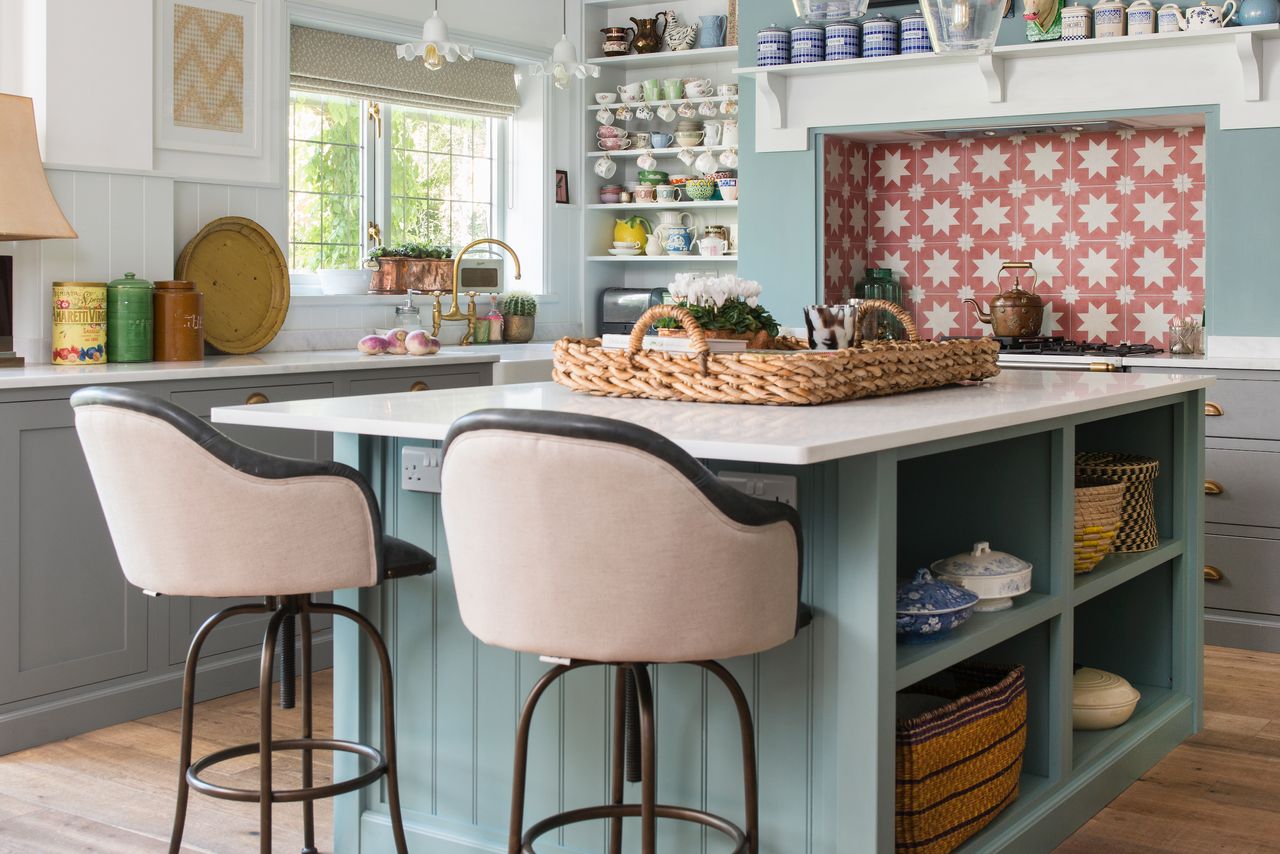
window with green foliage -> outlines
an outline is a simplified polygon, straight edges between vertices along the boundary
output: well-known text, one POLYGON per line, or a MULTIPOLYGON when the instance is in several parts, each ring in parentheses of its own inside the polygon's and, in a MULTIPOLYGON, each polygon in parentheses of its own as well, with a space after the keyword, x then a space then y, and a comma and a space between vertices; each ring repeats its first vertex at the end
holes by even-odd
POLYGON ((378 223, 384 244, 412 242, 451 246, 456 251, 476 237, 502 236, 497 171, 503 119, 378 104, 378 119, 371 119, 368 101, 294 91, 291 95, 289 159, 289 261, 291 270, 354 269, 360 265, 369 246, 366 241, 368 222, 378 223))
POLYGON ((364 193, 361 178, 364 149, 364 108, 360 100, 304 93, 292 93, 290 116, 289 175, 289 261, 292 270, 314 270, 319 268, 352 269, 358 266, 363 251, 362 206, 364 193))

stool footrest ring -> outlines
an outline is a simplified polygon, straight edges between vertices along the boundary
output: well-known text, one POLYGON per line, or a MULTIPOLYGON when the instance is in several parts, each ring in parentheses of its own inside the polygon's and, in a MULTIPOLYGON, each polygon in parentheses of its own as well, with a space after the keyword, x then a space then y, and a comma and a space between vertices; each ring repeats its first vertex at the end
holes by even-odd
MULTIPOLYGON (((553 830, 586 821, 616 818, 640 818, 642 808, 640 804, 618 804, 580 808, 559 813, 538 821, 527 829, 521 839, 521 854, 536 854, 533 845, 538 838, 553 830)), ((733 845, 730 854, 745 854, 748 849, 748 838, 743 830, 731 822, 714 814, 686 807, 659 804, 654 807, 656 818, 682 821, 700 824, 718 831, 728 837, 733 845)))
MULTIPOLYGON (((358 790, 380 779, 387 771, 386 759, 381 752, 372 746, 336 739, 297 738, 293 739, 273 740, 270 744, 272 753, 280 751, 305 751, 322 750, 352 753, 370 760, 374 764, 371 769, 348 780, 306 788, 275 790, 271 792, 271 802, 284 803, 319 800, 358 790)), ((187 782, 193 790, 212 797, 235 801, 257 803, 261 800, 259 790, 219 786, 200 779, 199 774, 215 765, 232 759, 259 753, 261 745, 256 742, 230 747, 211 753, 192 764, 186 771, 187 782)))

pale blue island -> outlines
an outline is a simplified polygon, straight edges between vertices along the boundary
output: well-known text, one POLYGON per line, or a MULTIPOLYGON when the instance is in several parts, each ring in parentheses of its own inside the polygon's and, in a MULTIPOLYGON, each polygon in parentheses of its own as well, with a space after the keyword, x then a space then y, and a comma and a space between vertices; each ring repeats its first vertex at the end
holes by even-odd
MULTIPOLYGON (((366 473, 382 503, 387 531, 435 552, 440 569, 433 575, 336 596, 380 625, 394 660, 402 802, 411 851, 435 854, 505 851, 516 717, 526 693, 548 664, 478 643, 460 623, 437 495, 400 490, 400 455, 405 446, 438 445, 454 420, 475 409, 501 407, 587 413, 631 421, 659 431, 718 471, 763 471, 796 475, 805 540, 804 599, 815 611, 815 621, 791 643, 762 656, 725 662, 743 686, 754 710, 760 771, 761 851, 773 854, 856 854, 894 850, 894 693, 963 660, 1025 665, 1028 685, 1028 738, 1019 798, 959 851, 1029 853, 1050 850, 1202 724, 1203 408, 1208 376, 1020 371, 981 384, 812 408, 775 408, 592 398, 546 383, 331 399, 215 409, 214 422, 334 432, 336 457, 366 473), (1032 590, 1007 611, 980 614, 936 644, 899 645, 894 636, 894 590, 913 570, 981 539, 1034 563, 1032 590), (1162 542, 1151 552, 1107 557, 1091 574, 1075 576, 1072 562, 1074 462, 1076 450, 1124 451, 1158 458, 1156 513, 1162 542), (1143 693, 1135 715, 1117 730, 1072 732, 1071 681, 1075 661, 1122 674, 1143 693)), ((657 667, 658 801, 707 809, 737 821, 741 814, 741 772, 732 702, 693 667, 657 667)), ((540 705, 532 743, 527 819, 608 801, 610 670, 594 668, 569 674, 540 705)), ((337 736, 379 745, 377 668, 349 625, 335 627, 335 730, 337 736)), ((335 806, 335 851, 379 852, 393 849, 381 788, 344 795, 335 806)), ((607 825, 600 821, 547 837, 539 852, 604 852, 607 825)), ((659 850, 679 854, 724 851, 722 840, 693 828, 661 826, 659 850)), ((545 507, 548 523, 573 531, 571 507, 545 507)), ((334 773, 349 777, 351 762, 339 755, 334 773)), ((503 519, 494 518, 493 536, 503 537, 503 519)))

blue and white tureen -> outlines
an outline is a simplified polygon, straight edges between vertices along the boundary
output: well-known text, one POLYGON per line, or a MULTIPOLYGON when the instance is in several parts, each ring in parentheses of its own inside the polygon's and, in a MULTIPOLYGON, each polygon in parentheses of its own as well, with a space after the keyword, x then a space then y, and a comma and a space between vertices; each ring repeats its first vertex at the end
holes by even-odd
POLYGON ((931 566, 934 575, 947 582, 963 587, 980 597, 975 609, 979 612, 992 612, 1012 608, 1012 597, 1027 593, 1031 588, 1032 564, 1008 553, 991 550, 989 542, 977 542, 969 553, 956 555, 934 562, 931 566))
POLYGON ((978 597, 972 592, 943 581, 935 580, 928 569, 919 569, 913 581, 899 585, 896 603, 896 630, 900 641, 908 643, 930 642, 943 637, 970 617, 978 597))

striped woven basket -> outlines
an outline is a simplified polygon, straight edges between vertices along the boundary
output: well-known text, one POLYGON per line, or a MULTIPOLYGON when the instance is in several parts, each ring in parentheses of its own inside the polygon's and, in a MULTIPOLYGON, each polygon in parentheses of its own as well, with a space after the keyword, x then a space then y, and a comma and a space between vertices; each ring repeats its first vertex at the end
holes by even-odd
POLYGON ((1126 484, 1083 480, 1078 480, 1075 489, 1074 569, 1077 574, 1087 573, 1093 570, 1104 557, 1111 552, 1120 527, 1126 484))
POLYGON ((941 674, 949 683, 927 683, 913 687, 911 692, 931 694, 951 700, 947 705, 913 718, 897 720, 896 747, 896 851, 920 854, 947 854, 975 834, 1017 799, 1026 738, 1027 701, 1024 667, 1004 668, 979 665, 957 665, 941 674))
POLYGON ((1113 452, 1081 452, 1076 455, 1076 478, 1098 483, 1123 483, 1125 487, 1121 512, 1121 525, 1113 543, 1113 551, 1120 553, 1144 552, 1159 546, 1159 533, 1155 515, 1154 484, 1159 472, 1159 461, 1149 457, 1113 452))

